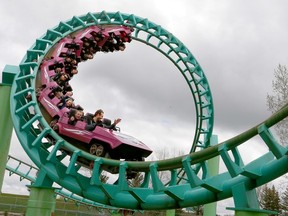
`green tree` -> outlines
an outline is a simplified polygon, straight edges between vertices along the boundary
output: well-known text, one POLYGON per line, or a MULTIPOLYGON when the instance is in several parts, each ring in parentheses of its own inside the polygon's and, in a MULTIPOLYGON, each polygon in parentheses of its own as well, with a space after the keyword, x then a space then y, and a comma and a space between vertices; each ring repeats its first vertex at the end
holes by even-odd
MULTIPOLYGON (((284 105, 288 103, 288 70, 286 66, 279 64, 277 68, 274 71, 274 79, 272 82, 272 89, 273 93, 271 94, 267 94, 267 102, 268 110, 274 113, 281 109, 284 105)), ((283 146, 287 146, 288 136, 288 118, 286 118, 280 122, 275 126, 275 130, 278 136, 279 136, 280 142, 283 146)), ((288 188, 286 188, 286 189, 281 197, 281 207, 283 211, 287 212, 288 210, 288 188)))
POLYGON ((266 185, 264 185, 260 190, 260 194, 259 199, 260 205, 263 209, 270 210, 274 211, 281 212, 281 206, 280 197, 278 191, 276 191, 275 187, 273 184, 271 188, 266 185))
MULTIPOLYGON (((287 67, 282 65, 278 65, 277 69, 274 70, 274 75, 275 79, 272 82, 272 88, 273 94, 267 94, 267 102, 268 110, 274 113, 281 109, 284 105, 288 103, 288 72, 287 67)), ((288 120, 287 118, 279 122, 275 127, 276 133, 278 134, 280 141, 281 144, 287 143, 288 139, 288 120)))
POLYGON ((281 205, 283 212, 287 214, 288 212, 288 187, 286 187, 286 189, 283 193, 281 197, 281 205))

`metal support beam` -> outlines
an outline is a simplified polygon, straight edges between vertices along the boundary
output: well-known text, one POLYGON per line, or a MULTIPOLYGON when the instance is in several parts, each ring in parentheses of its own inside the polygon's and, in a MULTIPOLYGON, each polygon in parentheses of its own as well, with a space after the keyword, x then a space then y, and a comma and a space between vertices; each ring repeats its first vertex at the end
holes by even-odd
POLYGON ((277 212, 260 209, 260 207, 256 192, 256 189, 248 190, 247 189, 244 183, 242 182, 232 187, 232 192, 235 205, 235 208, 226 208, 229 210, 234 210, 235 212, 235 216, 265 216, 277 214, 277 212))
POLYGON ((46 171, 42 170, 41 169, 37 175, 37 177, 36 181, 32 186, 28 186, 30 190, 30 194, 29 198, 26 212, 25 216, 50 216, 54 214, 55 208, 56 203, 55 188, 52 187, 53 182, 47 175, 46 171))
POLYGON ((51 216, 55 210, 56 201, 55 190, 54 188, 48 188, 33 186, 30 187, 30 196, 28 202, 26 213, 25 215, 28 216, 51 216))
POLYGON ((14 66, 5 66, 5 67, 2 73, 2 83, 0 83, 0 111, 1 109, 0 116, 0 139, 1 137, 0 144, 0 187, 2 193, 2 188, 7 161, 10 145, 13 129, 13 125, 10 112, 10 97, 11 85, 14 79, 15 75, 18 71, 18 67, 14 66))
MULTIPOLYGON (((219 171, 219 156, 212 158, 209 161, 208 159, 208 164, 209 176, 213 176, 218 175, 219 171)), ((213 203, 211 203, 204 205, 204 216, 207 216, 216 215, 217 205, 217 203, 215 202, 213 203)), ((216 145, 218 142, 218 136, 216 135, 212 135, 210 141, 211 146, 216 145)))

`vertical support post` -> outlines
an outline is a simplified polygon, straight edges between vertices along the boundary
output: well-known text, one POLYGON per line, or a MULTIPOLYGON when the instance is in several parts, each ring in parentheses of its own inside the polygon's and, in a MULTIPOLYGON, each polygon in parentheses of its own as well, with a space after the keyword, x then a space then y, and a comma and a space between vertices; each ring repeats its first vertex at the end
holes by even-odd
POLYGON ((247 208, 256 209, 260 209, 259 203, 256 192, 256 189, 248 190, 246 188, 245 184, 242 182, 237 184, 232 187, 232 192, 235 205, 236 208, 243 208, 243 207, 247 208))
POLYGON ((10 145, 12 135, 13 127, 13 126, 10 113, 10 93, 11 87, 7 85, 6 86, 1 84, 0 85, 0 111, 1 109, 0 116, 0 138, 1 136, 0 145, 0 180, 1 192, 4 179, 5 172, 10 145))
POLYGON ((236 211, 235 212, 235 216, 265 216, 277 214, 277 212, 273 211, 266 210, 260 209, 260 207, 258 199, 255 188, 251 190, 247 190, 246 186, 244 182, 242 182, 232 186, 232 191, 235 207, 233 208, 229 207, 225 209, 236 211))
POLYGON ((29 186, 30 192, 30 194, 26 211, 26 216, 39 216, 37 215, 46 216, 50 216, 54 214, 56 203, 55 188, 52 187, 53 182, 47 175, 46 171, 41 169, 37 175, 37 178, 35 182, 32 186, 29 186))
MULTIPOLYGON (((214 176, 218 174, 219 172, 219 156, 212 158, 208 160, 208 164, 209 176, 214 176)), ((217 206, 217 202, 212 202, 214 203, 205 204, 204 207, 204 216, 207 216, 216 215, 217 206)), ((211 146, 216 145, 218 142, 218 136, 216 135, 212 135, 210 139, 210 142, 211 146)))
POLYGON ((31 186, 30 189, 30 194, 29 198, 26 212, 25 216, 40 216, 38 215, 45 216, 51 216, 55 210, 56 201, 55 194, 55 189, 50 187, 51 188, 37 187, 31 186))
POLYGON ((171 209, 169 210, 166 211, 166 216, 175 216, 175 209, 171 209))
POLYGON ((2 192, 2 188, 3 184, 7 161, 10 145, 12 135, 13 127, 10 111, 10 96, 11 86, 15 76, 19 69, 15 66, 5 66, 5 67, 2 73, 2 83, 0 83, 0 111, 1 109, 0 116, 0 138, 1 136, 0 145, 0 187, 1 191, 0 192, 2 192))

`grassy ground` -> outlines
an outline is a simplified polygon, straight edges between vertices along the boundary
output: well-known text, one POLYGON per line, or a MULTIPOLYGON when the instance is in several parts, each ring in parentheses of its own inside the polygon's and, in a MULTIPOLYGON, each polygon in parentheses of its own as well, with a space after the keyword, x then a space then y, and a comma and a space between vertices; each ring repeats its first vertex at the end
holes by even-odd
MULTIPOLYGON (((62 198, 58 198, 56 202, 55 216, 90 216, 101 215, 105 216, 114 215, 124 215, 124 212, 120 212, 116 214, 117 212, 99 208, 78 204, 72 201, 66 201, 62 198)), ((0 216, 7 212, 22 213, 18 215, 24 215, 29 197, 24 195, 6 194, 2 193, 0 196, 0 216)), ((151 211, 131 212, 126 215, 141 216, 166 216, 166 211, 162 210, 163 211, 151 211)), ((182 216, 191 216, 195 214, 176 211, 175 215, 182 216)))
MULTIPOLYGON (((57 199, 56 204, 55 215, 60 216, 73 216, 106 215, 110 215, 112 214, 108 211, 104 209, 97 209, 97 208, 84 205, 76 204, 75 202, 71 201, 65 201, 62 197, 61 199, 57 199)), ((9 212, 20 213, 24 214, 26 210, 28 200, 29 196, 10 194, 6 194, 2 193, 4 194, 0 194, 0 212, 9 212)))

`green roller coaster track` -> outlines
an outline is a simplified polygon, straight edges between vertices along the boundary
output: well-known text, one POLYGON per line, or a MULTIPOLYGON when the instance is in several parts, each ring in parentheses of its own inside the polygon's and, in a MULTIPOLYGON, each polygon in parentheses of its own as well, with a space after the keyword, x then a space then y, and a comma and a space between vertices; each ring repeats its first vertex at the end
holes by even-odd
MULTIPOLYGON (((18 159, 10 155, 8 155, 7 163, 6 165, 6 169, 9 173, 9 176, 12 176, 14 174, 18 175, 20 177, 19 179, 20 181, 27 180, 33 183, 35 182, 37 177, 37 173, 40 172, 38 168, 32 165, 18 159)), ((101 209, 108 209, 112 211, 119 210, 116 208, 114 208, 110 206, 106 206, 78 196, 62 188, 55 190, 55 194, 59 195, 63 197, 64 197, 64 201, 71 201, 75 202, 75 205, 80 205, 78 204, 86 205, 90 207, 93 207, 101 209)))
POLYGON ((24 149, 32 160, 41 171, 45 172, 50 179, 70 191, 89 200, 116 207, 132 209, 170 209, 188 207, 203 204, 234 197, 235 207, 246 207, 243 198, 247 192, 284 174, 288 171, 287 149, 279 145, 271 132, 270 128, 288 115, 288 105, 258 125, 235 137, 217 145, 210 146, 210 140, 212 133, 214 112, 211 92, 206 78, 199 64, 187 48, 175 37, 160 26, 140 17, 119 13, 109 13, 104 11, 100 13, 89 13, 83 16, 77 16, 50 29, 29 49, 19 66, 19 72, 16 76, 12 86, 11 95, 11 112, 15 131, 24 149), (136 162, 119 161, 96 157, 78 149, 64 140, 50 128, 48 123, 44 119, 38 106, 35 91, 35 81, 41 61, 50 48, 62 38, 77 30, 86 28, 92 25, 126 25, 134 28, 133 39, 149 45, 164 55, 175 64, 185 79, 192 93, 196 112, 196 129, 190 153, 184 156, 158 161, 136 162), (269 152, 247 164, 244 164, 243 158, 237 147, 249 141, 256 136, 261 137, 269 152), (102 183, 99 178, 103 165, 119 168, 119 178, 114 184, 102 183), (207 160, 218 156, 221 157, 226 167, 226 172, 211 177, 207 164, 207 160), (144 181, 140 187, 130 187, 126 178, 126 173, 129 169, 144 173, 144 181), (91 177, 84 176, 80 172, 81 166, 76 161, 80 157, 95 161, 91 177), (169 183, 161 181, 158 176, 160 171, 167 171, 170 175, 169 183), (54 146, 42 140, 48 135, 54 137, 57 141, 54 146), (64 147, 72 152, 71 156, 59 151, 64 147), (32 101, 27 101, 25 97, 28 93, 32 93, 32 101), (64 157, 70 159, 67 165, 63 162, 64 157), (39 131, 38 124, 42 125, 44 129, 39 131))

